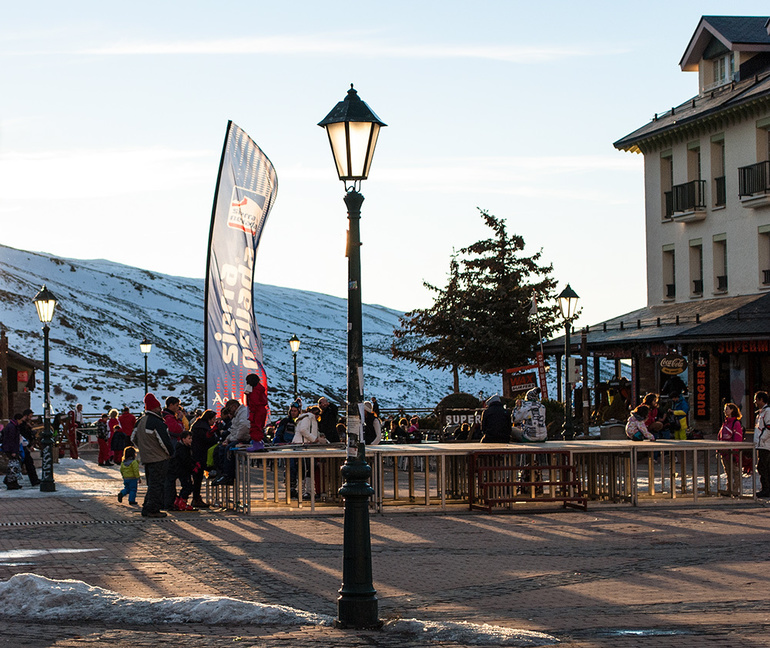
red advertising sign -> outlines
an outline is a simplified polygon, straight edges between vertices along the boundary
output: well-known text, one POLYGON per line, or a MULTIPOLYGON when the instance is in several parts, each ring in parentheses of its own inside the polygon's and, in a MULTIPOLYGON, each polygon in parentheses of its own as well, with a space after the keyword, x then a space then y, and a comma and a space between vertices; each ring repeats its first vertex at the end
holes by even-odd
POLYGON ((29 380, 29 375, 27 371, 18 371, 17 374, 17 381, 23 383, 27 383, 29 380))
POLYGON ((694 375, 695 395, 695 418, 700 420, 709 419, 710 391, 709 368, 709 358, 707 353, 703 352, 696 352, 694 361, 695 369, 694 375))

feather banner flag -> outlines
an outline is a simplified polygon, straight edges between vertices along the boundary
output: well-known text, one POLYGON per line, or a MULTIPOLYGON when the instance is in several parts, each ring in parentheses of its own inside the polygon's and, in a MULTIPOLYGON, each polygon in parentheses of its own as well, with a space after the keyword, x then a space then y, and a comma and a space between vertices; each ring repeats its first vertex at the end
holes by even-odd
POLYGON ((242 129, 230 121, 227 128, 213 204, 208 253, 205 299, 205 406, 218 412, 226 401, 232 398, 241 399, 244 391, 246 374, 255 373, 259 376, 267 389, 267 378, 263 363, 262 343, 254 312, 254 291, 255 261, 262 232, 277 193, 277 177, 274 167, 264 153, 242 129))

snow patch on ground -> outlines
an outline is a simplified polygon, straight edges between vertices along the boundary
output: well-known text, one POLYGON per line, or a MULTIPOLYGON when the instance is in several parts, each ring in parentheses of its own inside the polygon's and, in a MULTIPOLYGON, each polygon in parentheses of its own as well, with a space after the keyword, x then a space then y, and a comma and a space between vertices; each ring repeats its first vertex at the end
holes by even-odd
MULTIPOLYGON (((330 616, 313 613, 281 605, 271 605, 225 597, 208 596, 163 598, 157 599, 129 597, 76 580, 54 580, 30 573, 16 574, 6 582, 0 582, 0 605, 5 619, 22 618, 30 620, 69 621, 74 618, 81 620, 131 625, 193 623, 212 625, 316 625, 331 626, 335 621, 330 616)), ((405 619, 386 623, 382 630, 400 634, 421 643, 455 641, 473 645, 536 646, 558 643, 557 639, 547 634, 507 628, 485 624, 481 625, 464 622, 436 622, 405 619)))

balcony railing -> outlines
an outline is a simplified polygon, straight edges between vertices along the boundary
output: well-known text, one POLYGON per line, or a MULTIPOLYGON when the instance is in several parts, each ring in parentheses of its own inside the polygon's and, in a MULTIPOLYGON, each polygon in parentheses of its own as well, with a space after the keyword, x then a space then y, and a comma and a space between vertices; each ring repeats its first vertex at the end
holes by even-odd
POLYGON ((690 182, 674 186, 670 192, 665 192, 666 208, 666 216, 669 217, 678 213, 698 211, 702 211, 706 209, 705 201, 706 185, 706 180, 695 180, 690 182))
POLYGON ((697 280, 693 280, 693 294, 698 295, 702 294, 703 292, 703 282, 702 278, 697 280))
POLYGON ((714 194, 715 198, 714 205, 717 207, 726 205, 726 191, 725 176, 723 176, 714 178, 714 194))
POLYGON ((728 287, 727 275, 716 276, 717 282, 717 291, 727 291, 728 287))
POLYGON ((739 197, 756 195, 770 192, 770 161, 765 161, 755 164, 738 168, 739 180, 739 197))
POLYGON ((763 285, 767 285, 770 284, 770 269, 766 269, 762 271, 763 273, 763 285))
MULTIPOLYGON (((671 299, 675 298, 676 294, 676 287, 674 283, 669 283, 671 284, 666 284, 666 298, 670 298, 671 299)), ((766 271, 766 272, 770 272, 770 271, 766 271)))

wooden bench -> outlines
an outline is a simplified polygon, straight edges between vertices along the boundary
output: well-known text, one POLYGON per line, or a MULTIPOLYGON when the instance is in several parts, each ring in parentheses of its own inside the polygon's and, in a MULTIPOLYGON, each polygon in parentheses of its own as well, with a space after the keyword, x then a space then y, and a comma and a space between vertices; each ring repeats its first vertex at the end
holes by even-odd
POLYGON ((571 453, 567 450, 553 450, 533 445, 525 449, 478 451, 469 454, 469 506, 471 510, 483 510, 489 512, 512 509, 514 504, 524 502, 561 502, 563 506, 587 510, 587 497, 580 492, 580 483, 574 466, 571 462, 571 453))

